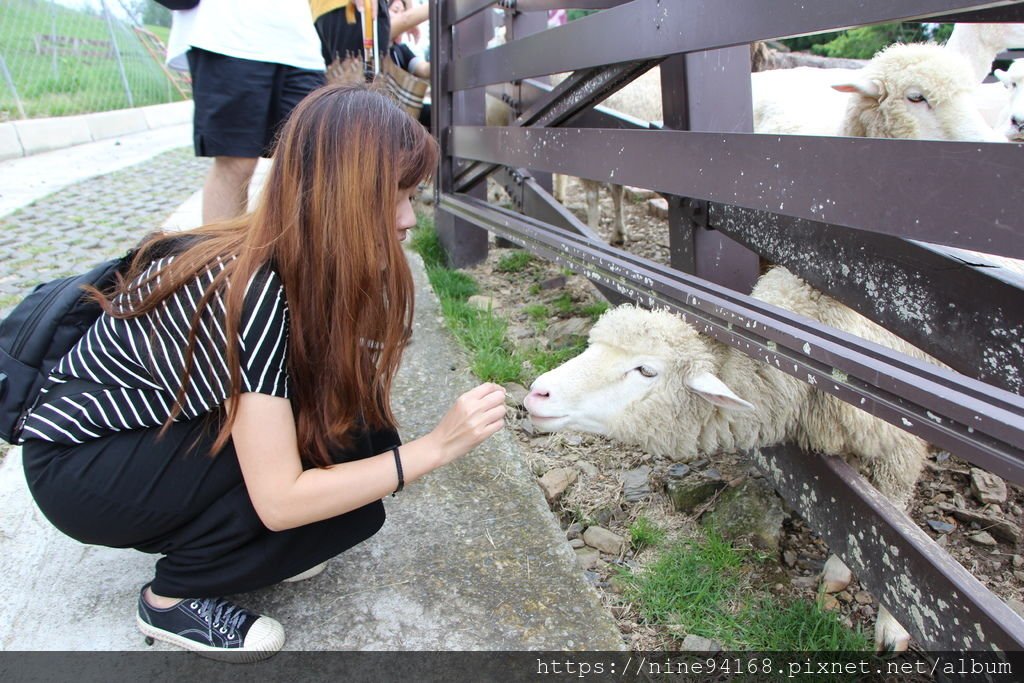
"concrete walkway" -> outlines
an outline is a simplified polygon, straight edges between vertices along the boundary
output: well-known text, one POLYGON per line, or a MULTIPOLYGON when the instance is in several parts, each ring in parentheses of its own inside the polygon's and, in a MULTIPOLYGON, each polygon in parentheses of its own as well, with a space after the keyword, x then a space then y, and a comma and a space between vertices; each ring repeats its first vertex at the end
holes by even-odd
MULTIPOLYGON (((388 522, 376 537, 329 562, 326 573, 304 583, 282 585, 239 597, 238 602, 276 617, 285 625, 290 650, 618 650, 623 644, 616 627, 585 580, 514 439, 503 431, 465 458, 426 477, 386 503, 388 522)), ((29 497, 22 475, 19 449, 10 449, 0 462, 0 573, 4 599, 0 604, 0 647, 4 650, 147 650, 133 623, 138 588, 151 577, 154 558, 134 551, 80 545, 52 529, 29 497)), ((418 290, 414 340, 406 356, 393 401, 406 441, 431 430, 457 395, 478 383, 468 371, 466 359, 443 328, 438 304, 428 285, 420 258, 410 253, 418 290)), ((0 163, 4 236, 12 238, 22 226, 40 222, 32 212, 60 206, 63 195, 77 191, 101 192, 95 178, 55 182, 46 197, 27 192, 17 202, 18 182, 32 183, 31 177, 9 164, 33 164, 44 174, 82 165, 74 160, 81 150, 72 148, 0 163)), ((92 149, 92 173, 149 174, 157 161, 137 158, 128 166, 112 158, 128 149, 162 151, 156 140, 175 135, 166 129, 127 137, 105 157, 100 148, 92 149)), ((154 224, 171 223, 177 227, 198 224, 199 196, 194 194, 171 216, 152 216, 154 224)), ((93 198, 107 213, 116 213, 128 194, 117 192, 93 198)), ((20 278, 0 263, 0 283, 20 278)), ((192 178, 193 192, 202 183, 192 178)))

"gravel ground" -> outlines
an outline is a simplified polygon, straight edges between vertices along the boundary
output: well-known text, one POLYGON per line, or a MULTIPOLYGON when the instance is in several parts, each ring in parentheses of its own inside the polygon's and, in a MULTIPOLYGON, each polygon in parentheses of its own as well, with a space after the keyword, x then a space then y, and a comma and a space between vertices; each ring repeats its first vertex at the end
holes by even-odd
MULTIPOLYGON (((572 433, 545 435, 534 433, 522 409, 512 423, 538 477, 556 468, 571 468, 579 475, 562 496, 551 504, 571 539, 579 533, 573 522, 583 519, 597 523, 628 539, 630 524, 642 515, 670 532, 670 538, 689 538, 697 533, 696 522, 715 502, 686 514, 676 512, 664 491, 666 473, 672 462, 596 436, 572 433), (650 494, 637 501, 627 501, 622 487, 625 474, 648 466, 650 494)), ((917 524, 992 591, 1020 611, 1024 610, 1024 561, 1019 530, 1024 522, 1024 489, 1009 484, 1006 503, 984 505, 971 490, 971 465, 943 452, 933 452, 928 461, 909 512, 917 524), (980 514, 1008 521, 1010 534, 998 534, 980 514)), ((531 325, 523 307, 536 303, 549 303, 568 292, 574 303, 584 305, 598 300, 593 288, 581 276, 569 275, 564 286, 523 297, 530 284, 560 275, 558 268, 536 259, 525 272, 500 273, 493 267, 510 249, 492 249, 486 262, 468 271, 479 282, 482 294, 494 297, 513 329, 531 325)), ((794 513, 784 525, 776 567, 762 571, 759 580, 775 594, 815 598, 815 578, 829 554, 824 542, 794 513)), ((615 578, 617 564, 640 568, 655 556, 649 548, 636 553, 625 551, 616 556, 602 554, 598 562, 585 570, 589 579, 601 590, 627 644, 638 651, 679 647, 682 635, 644 624, 635 607, 624 602, 615 578)), ((645 199, 627 199, 624 216, 631 239, 624 248, 633 253, 665 264, 668 259, 667 222, 649 215, 645 199)), ((854 581, 847 590, 825 598, 825 607, 837 611, 846 624, 860 626, 871 632, 878 604, 854 581)), ((726 481, 734 485, 749 477, 760 477, 755 467, 740 456, 725 456, 712 463, 726 481)), ((576 179, 570 179, 567 206, 585 221, 585 201, 576 179)), ((610 234, 611 200, 602 192, 602 224, 598 231, 607 239, 610 234)), ((549 324, 565 316, 553 315, 549 324)))

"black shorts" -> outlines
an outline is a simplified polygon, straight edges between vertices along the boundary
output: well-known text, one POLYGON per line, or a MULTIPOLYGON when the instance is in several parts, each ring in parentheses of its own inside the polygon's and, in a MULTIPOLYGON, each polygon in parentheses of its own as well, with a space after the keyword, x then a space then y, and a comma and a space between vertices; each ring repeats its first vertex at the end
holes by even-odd
POLYGON ((236 58, 193 47, 187 53, 192 80, 194 104, 194 148, 197 156, 208 157, 225 156, 251 158, 271 155, 277 130, 293 109, 305 96, 325 82, 324 73, 280 64, 236 58))

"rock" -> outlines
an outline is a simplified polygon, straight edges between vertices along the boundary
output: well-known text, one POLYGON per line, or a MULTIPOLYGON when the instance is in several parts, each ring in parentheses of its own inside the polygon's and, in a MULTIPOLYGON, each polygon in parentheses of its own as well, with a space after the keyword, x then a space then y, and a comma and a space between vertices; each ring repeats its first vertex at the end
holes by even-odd
POLYGON ((675 510, 681 512, 687 512, 691 511, 714 496, 720 490, 725 487, 725 483, 720 480, 707 477, 704 472, 697 472, 691 471, 686 476, 679 478, 669 477, 666 482, 666 490, 675 510))
POLYGON ((656 196, 655 192, 647 189, 630 186, 624 186, 624 189, 631 199, 638 200, 647 199, 656 196))
POLYGON ((836 599, 840 602, 845 604, 849 603, 853 600, 853 596, 849 592, 844 590, 839 592, 835 594, 836 599))
POLYGON ((871 595, 865 591, 859 591, 854 595, 854 599, 858 604, 865 605, 871 604, 873 601, 871 595))
POLYGON ((935 539, 935 544, 943 548, 947 547, 949 535, 941 535, 935 539))
POLYGON ((569 540, 569 545, 574 549, 578 549, 582 548, 586 546, 585 542, 579 537, 569 540))
POLYGON ((946 451, 941 451, 936 454, 935 459, 937 463, 941 463, 945 462, 950 458, 950 454, 946 451))
POLYGON ((941 504, 939 508, 962 521, 975 524, 980 528, 984 528, 997 537, 1010 543, 1015 543, 1021 538, 1021 530, 1019 526, 1007 519, 952 506, 947 504, 941 504))
POLYGON ((1024 581, 1024 571, 1016 570, 1013 572, 1013 576, 1019 581, 1024 581))
POLYGON ((681 646, 681 650, 695 652, 717 652, 721 651, 721 645, 714 640, 691 634, 687 634, 684 639, 681 646))
POLYGON ((564 436, 563 443, 568 446, 573 447, 578 446, 582 444, 582 438, 579 434, 575 433, 571 433, 564 436))
POLYGON ((791 580, 791 584, 795 587, 801 589, 813 589, 817 587, 819 581, 817 576, 803 576, 799 577, 795 577, 791 580))
POLYGON ((1016 554, 1012 556, 1012 564, 1014 568, 1024 568, 1024 556, 1016 554))
POLYGON ((584 460, 577 460, 574 464, 586 476, 593 478, 599 476, 600 471, 596 466, 589 462, 584 460))
POLYGON ((580 538, 582 534, 583 530, 583 525, 578 522, 573 522, 567 527, 566 532, 566 538, 570 540, 580 538))
POLYGON ((795 567, 797 560, 797 555, 794 551, 790 550, 783 551, 783 560, 787 567, 795 567))
POLYGON ((838 611, 841 605, 835 595, 827 594, 822 597, 821 605, 824 610, 829 611, 838 611))
POLYGON ((584 532, 583 537, 584 542, 589 546, 610 555, 619 555, 625 547, 625 539, 622 537, 600 526, 591 526, 584 532))
POLYGON ((523 432, 529 436, 532 436, 536 434, 536 429, 532 422, 529 418, 525 418, 519 421, 519 427, 523 432))
POLYGON ((729 540, 747 539, 755 546, 773 553, 777 552, 782 531, 782 524, 787 515, 779 498, 772 487, 766 481, 749 479, 739 486, 726 490, 720 497, 714 511, 702 519, 702 524, 715 529, 729 540))
POLYGON ((565 286, 567 282, 567 278, 563 275, 559 275, 547 279, 539 283, 540 290, 549 290, 561 288, 565 286))
POLYGON ((596 548, 584 547, 575 550, 577 566, 584 571, 589 570, 597 566, 600 561, 600 553, 596 548))
POLYGON ((511 382, 504 385, 503 386, 507 393, 506 402, 514 406, 522 406, 525 398, 529 392, 526 388, 517 383, 511 382))
POLYGON ((566 347, 587 336, 591 323, 589 318, 574 317, 566 320, 561 320, 549 325, 545 333, 546 337, 550 340, 551 345, 556 348, 566 347))
POLYGON ((539 482, 549 503, 555 502, 576 479, 578 475, 577 471, 572 468, 555 468, 550 470, 541 477, 539 482))
POLYGON ((686 464, 678 463, 669 467, 667 471, 667 476, 670 478, 681 478, 687 475, 690 471, 690 467, 686 464))
POLYGON ((650 496, 652 492, 648 480, 651 470, 650 466, 642 466, 626 472, 622 475, 623 491, 624 497, 627 502, 637 502, 645 499, 650 496))
POLYGON ((971 468, 970 472, 971 480, 971 492, 981 503, 986 504, 994 503, 999 504, 1006 502, 1007 498, 1007 489, 1005 483, 999 477, 978 468, 971 468))
POLYGON ((966 502, 962 494, 958 493, 953 493, 953 507, 961 509, 966 509, 966 502))
POLYGON ((986 531, 981 531, 966 538, 972 542, 984 546, 996 546, 997 542, 993 536, 986 531))
POLYGON ((530 339, 536 335, 535 331, 532 327, 524 325, 510 325, 507 332, 509 337, 515 341, 516 340, 530 339))
POLYGON ((952 532, 955 528, 953 524, 940 520, 928 519, 926 521, 929 526, 934 531, 941 534, 947 534, 952 532))
POLYGON ((467 300, 467 304, 472 308, 484 311, 490 311, 500 309, 503 305, 493 297, 482 295, 472 295, 467 300))
POLYGON ((1011 598, 1006 601, 1007 606, 1008 606, 1016 613, 1020 616, 1024 618, 1024 604, 1019 599, 1011 598))
POLYGON ((668 203, 666 199, 662 197, 655 197, 647 200, 648 214, 657 218, 664 219, 668 219, 668 203))

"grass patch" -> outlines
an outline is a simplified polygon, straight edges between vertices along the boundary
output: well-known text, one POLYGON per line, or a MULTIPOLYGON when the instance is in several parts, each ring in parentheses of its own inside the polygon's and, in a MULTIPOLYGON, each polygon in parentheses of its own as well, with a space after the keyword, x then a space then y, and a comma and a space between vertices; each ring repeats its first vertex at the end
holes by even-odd
POLYGON ((595 320, 597 319, 607 311, 609 307, 608 303, 604 301, 598 301, 591 304, 581 307, 580 311, 585 315, 595 320))
POLYGON ((568 293, 564 293, 551 302, 551 306, 559 313, 567 315, 572 313, 575 309, 575 305, 571 297, 568 293))
POLYGON ((870 650, 869 639, 862 633, 842 626, 836 615, 807 600, 787 600, 771 595, 766 589, 754 587, 749 580, 749 566, 758 560, 751 552, 736 548, 712 531, 700 538, 683 541, 664 549, 654 563, 636 575, 623 570, 626 587, 626 597, 637 605, 643 618, 650 623, 667 627, 672 631, 711 638, 731 650, 846 651, 870 650))
POLYGON ((140 106, 175 101, 182 99, 155 59, 148 54, 133 32, 124 24, 113 22, 113 38, 103 15, 94 11, 76 10, 40 0, 6 0, 2 11, 3 29, 0 33, 0 50, 17 91, 17 100, 9 87, 0 86, 0 118, 19 118, 22 108, 27 117, 58 116, 123 108, 130 106, 114 47, 118 50, 134 106, 140 106))
POLYGON ((466 300, 478 292, 478 285, 472 277, 465 273, 447 268, 445 264, 445 254, 431 220, 427 216, 419 215, 416 229, 412 233, 410 245, 423 258, 430 283, 440 300, 442 313, 451 332, 471 356, 471 370, 479 378, 501 384, 522 381, 523 360, 510 346, 507 340, 507 321, 489 310, 483 310, 470 306, 466 300))
POLYGON ((495 268, 496 272, 511 273, 520 272, 530 265, 533 260, 532 255, 528 252, 522 251, 515 251, 499 258, 495 268))
POLYGON ((644 548, 658 546, 665 538, 666 532, 655 524, 648 518, 644 516, 639 516, 629 528, 631 545, 634 550, 638 551, 644 548))

